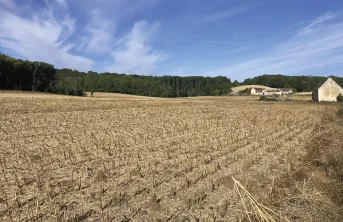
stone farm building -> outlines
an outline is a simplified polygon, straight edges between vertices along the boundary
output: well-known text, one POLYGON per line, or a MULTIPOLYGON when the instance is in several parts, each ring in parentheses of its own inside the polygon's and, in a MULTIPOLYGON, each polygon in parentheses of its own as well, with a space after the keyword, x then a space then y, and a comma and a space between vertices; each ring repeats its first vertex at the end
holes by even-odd
POLYGON ((282 91, 279 89, 273 89, 271 90, 265 90, 263 93, 263 95, 267 96, 274 95, 282 95, 282 91))
POLYGON ((251 95, 263 95, 267 96, 274 95, 285 95, 293 93, 293 90, 290 88, 271 89, 259 88, 251 88, 251 95))
POLYGON ((323 102, 321 101, 335 102, 337 101, 337 97, 339 94, 343 94, 343 90, 341 86, 336 83, 330 76, 327 80, 319 84, 312 93, 312 98, 314 101, 323 102))
POLYGON ((265 90, 264 88, 251 88, 251 95, 263 95, 263 94, 265 90))
POLYGON ((291 88, 280 88, 281 92, 282 90, 282 95, 287 95, 293 93, 293 89, 291 88))

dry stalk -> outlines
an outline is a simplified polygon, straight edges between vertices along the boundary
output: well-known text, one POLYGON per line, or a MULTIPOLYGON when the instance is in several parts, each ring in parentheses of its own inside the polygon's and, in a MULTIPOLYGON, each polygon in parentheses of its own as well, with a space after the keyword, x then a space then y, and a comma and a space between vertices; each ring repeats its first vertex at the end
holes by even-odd
MULTIPOLYGON (((247 199, 251 205, 255 213, 255 214, 259 216, 259 221, 268 222, 276 222, 276 221, 272 215, 278 217, 279 215, 269 208, 262 204, 257 201, 244 187, 239 181, 232 176, 233 177, 231 177, 234 182, 235 189, 237 193, 238 193, 243 204, 245 209, 245 211, 248 217, 249 221, 251 221, 250 214, 249 216, 250 212, 247 209, 246 205, 245 204, 245 200, 242 195, 241 191, 243 191, 243 193, 247 198, 247 199)), ((288 221, 285 217, 284 219, 288 221)))

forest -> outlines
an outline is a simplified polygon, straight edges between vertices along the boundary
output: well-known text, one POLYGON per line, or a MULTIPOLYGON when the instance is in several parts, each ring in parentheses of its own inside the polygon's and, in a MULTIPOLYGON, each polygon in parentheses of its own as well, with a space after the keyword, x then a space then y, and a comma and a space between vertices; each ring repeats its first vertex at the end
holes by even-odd
POLYGON ((55 93, 59 94, 76 95, 82 96, 84 91, 93 92, 110 92, 157 97, 176 97, 222 95, 231 92, 231 87, 239 82, 233 84, 229 78, 223 76, 213 77, 194 76, 190 77, 168 76, 148 76, 132 75, 113 73, 98 73, 90 71, 86 73, 75 70, 67 69, 55 69, 53 65, 41 62, 31 62, 13 58, 0 53, 0 89, 10 90, 38 91, 55 93))
POLYGON ((0 55, 0 89, 13 90, 36 91, 47 91, 48 88, 51 87, 52 82, 56 77, 56 71, 54 68, 54 66, 47 63, 41 62, 33 62, 20 60, 1 54, 0 55))
MULTIPOLYGON (((249 78, 240 83, 236 81, 233 82, 228 78, 224 76, 211 77, 195 76, 184 77, 176 76, 148 76, 111 73, 99 73, 88 71, 87 73, 69 69, 55 69, 53 65, 43 62, 32 62, 25 60, 16 59, 0 53, 0 89, 7 90, 37 91, 80 96, 84 95, 84 92, 108 92, 158 97, 177 97, 200 96, 211 96, 224 95, 231 92, 231 88, 240 85, 249 85, 254 84, 263 85, 275 88, 292 88, 299 92, 308 91, 312 91, 318 84, 326 79, 326 77, 306 76, 265 75, 249 78)), ((343 78, 332 76, 338 84, 343 85, 343 78)))
POLYGON ((64 94, 68 89, 72 89, 78 92, 80 91, 97 92, 108 92, 128 94, 157 97, 177 97, 221 95, 229 93, 231 91, 232 83, 227 77, 220 76, 212 78, 210 77, 194 76, 190 77, 168 76, 150 76, 130 75, 114 73, 98 73, 90 71, 86 73, 68 69, 56 69, 57 75, 55 82, 55 92, 64 94))

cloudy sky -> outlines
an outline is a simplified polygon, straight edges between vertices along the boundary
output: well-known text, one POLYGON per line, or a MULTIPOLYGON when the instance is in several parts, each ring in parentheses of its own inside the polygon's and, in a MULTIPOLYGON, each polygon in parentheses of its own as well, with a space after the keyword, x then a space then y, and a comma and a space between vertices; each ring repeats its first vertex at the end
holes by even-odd
POLYGON ((239 80, 263 74, 271 74, 278 73, 290 75, 332 75, 343 76, 343 1, 335 0, 264 0, 260 1, 228 0, 74 0, 0 0, 0 52, 17 58, 42 61, 53 64, 58 68, 69 68, 84 71, 110 72, 151 75, 179 75, 183 76, 196 75, 212 76, 223 75, 239 80))

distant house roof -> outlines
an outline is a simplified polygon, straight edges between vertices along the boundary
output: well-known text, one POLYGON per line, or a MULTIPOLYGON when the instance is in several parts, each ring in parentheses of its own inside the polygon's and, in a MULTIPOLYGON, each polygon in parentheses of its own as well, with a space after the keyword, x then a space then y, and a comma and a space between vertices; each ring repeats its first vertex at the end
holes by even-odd
POLYGON ((293 89, 291 88, 280 88, 281 91, 291 91, 293 89))
POLYGON ((317 86, 317 87, 314 88, 314 90, 318 90, 323 84, 324 86, 324 82, 325 83, 330 79, 338 85, 341 86, 339 84, 330 77, 329 77, 324 81, 320 82, 317 86))
POLYGON ((256 92, 261 92, 266 89, 262 88, 253 88, 251 89, 255 89, 256 92))
POLYGON ((266 90, 266 92, 280 92, 282 90, 277 89, 275 90, 266 90))

